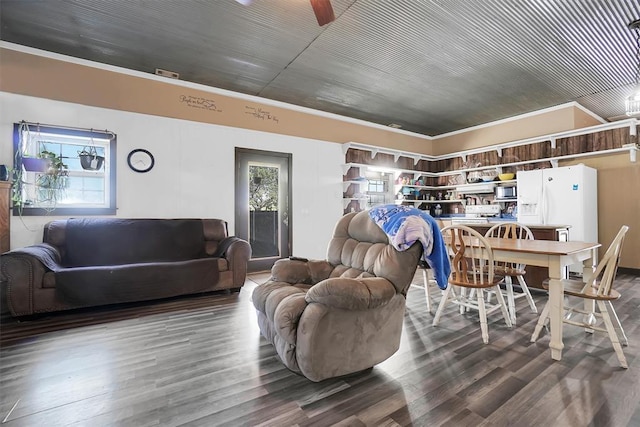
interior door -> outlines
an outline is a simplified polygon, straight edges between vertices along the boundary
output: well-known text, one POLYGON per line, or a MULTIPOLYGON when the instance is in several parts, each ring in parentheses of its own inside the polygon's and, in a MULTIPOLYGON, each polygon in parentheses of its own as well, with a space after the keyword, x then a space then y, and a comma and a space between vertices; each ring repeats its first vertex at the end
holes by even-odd
POLYGON ((236 235, 248 241, 253 249, 248 268, 250 272, 269 270, 276 260, 288 257, 291 253, 291 182, 289 178, 291 163, 291 154, 240 148, 236 148, 235 223, 236 235))

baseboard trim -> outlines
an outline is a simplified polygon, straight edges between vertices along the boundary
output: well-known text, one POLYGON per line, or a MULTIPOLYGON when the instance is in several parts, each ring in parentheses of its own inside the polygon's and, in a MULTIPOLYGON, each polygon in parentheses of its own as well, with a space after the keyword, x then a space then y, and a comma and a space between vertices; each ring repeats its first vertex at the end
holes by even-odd
POLYGON ((618 269, 618 273, 631 275, 640 276, 640 269, 633 268, 619 267, 618 269))

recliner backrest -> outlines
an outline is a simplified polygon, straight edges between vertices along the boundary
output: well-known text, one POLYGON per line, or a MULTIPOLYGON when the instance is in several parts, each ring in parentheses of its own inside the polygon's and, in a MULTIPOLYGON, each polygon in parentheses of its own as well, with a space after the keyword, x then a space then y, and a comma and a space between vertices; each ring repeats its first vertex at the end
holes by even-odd
POLYGON ((327 261, 336 266, 330 277, 382 277, 390 281, 398 292, 406 293, 415 273, 422 250, 421 244, 417 243, 405 251, 398 251, 390 244, 386 235, 382 230, 370 217, 367 211, 355 213, 350 213, 341 218, 336 225, 333 236, 327 251, 327 261))

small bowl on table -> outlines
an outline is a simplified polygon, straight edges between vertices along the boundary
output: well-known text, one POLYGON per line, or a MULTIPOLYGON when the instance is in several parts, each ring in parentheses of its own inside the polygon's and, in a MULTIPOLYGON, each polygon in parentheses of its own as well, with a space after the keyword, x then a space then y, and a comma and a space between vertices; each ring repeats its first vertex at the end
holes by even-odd
POLYGON ((503 174, 499 174, 498 176, 501 181, 505 181, 512 180, 515 178, 515 173, 501 173, 503 174))

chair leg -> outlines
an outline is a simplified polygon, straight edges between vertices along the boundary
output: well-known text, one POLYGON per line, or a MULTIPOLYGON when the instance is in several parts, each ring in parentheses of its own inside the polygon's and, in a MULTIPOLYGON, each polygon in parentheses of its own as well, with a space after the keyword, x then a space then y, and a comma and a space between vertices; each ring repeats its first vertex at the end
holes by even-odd
POLYGON ((423 268, 422 270, 425 294, 427 310, 430 314, 432 312, 432 308, 431 299, 429 291, 429 280, 427 271, 428 270, 423 268))
POLYGON ((477 289, 477 301, 479 313, 480 323, 483 342, 488 345, 489 340, 488 329, 487 318, 484 300, 484 295, 482 289, 477 289))
POLYGON ((583 314, 583 322, 585 326, 585 332, 593 334, 595 330, 586 325, 595 325, 597 321, 595 314, 595 309, 596 305, 595 300, 584 298, 583 301, 583 311, 587 314, 583 314))
POLYGON ((510 317, 512 324, 516 324, 515 298, 513 290, 513 285, 511 276, 505 276, 504 280, 506 287, 507 300, 508 304, 508 309, 510 317))
POLYGON ((519 283, 522 290, 526 296, 526 298, 529 303, 531 309, 533 313, 538 313, 538 312, 534 299, 533 299, 529 289, 523 276, 517 276, 517 279, 519 283))
POLYGON ((453 285, 448 285, 446 289, 442 292, 442 296, 434 317, 432 325, 436 327, 439 323, 440 318, 445 307, 446 306, 449 299, 449 293, 451 292, 452 286, 453 285))
POLYGON ((621 344, 628 347, 628 340, 626 335, 623 329, 620 321, 615 310, 612 305, 611 301, 607 301, 608 307, 608 311, 610 315, 612 322, 618 333, 618 335, 621 340, 621 344))
MULTIPOLYGON (((467 302, 468 300, 472 298, 471 293, 473 290, 469 290, 469 294, 467 293, 467 289, 463 287, 462 286, 459 290, 459 301, 463 302, 467 302)), ((459 312, 460 314, 464 314, 465 312, 469 311, 469 308, 463 305, 459 305, 459 312)))
POLYGON ((539 317, 538 321, 536 325, 533 333, 531 337, 530 342, 534 342, 537 340, 542 329, 547 322, 549 315, 550 305, 548 301, 544 307, 539 317))
POLYGON ((609 336, 611 342, 620 364, 624 368, 628 368, 627 362, 625 357, 616 332, 611 319, 608 312, 605 302, 598 300, 597 304, 600 311, 609 336))
POLYGON ((513 326, 509 312, 508 312, 506 304, 504 298, 500 289, 499 285, 495 287, 495 293, 501 310, 507 326, 510 328, 513 326))

